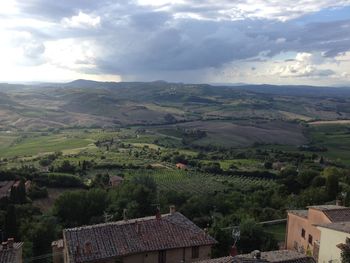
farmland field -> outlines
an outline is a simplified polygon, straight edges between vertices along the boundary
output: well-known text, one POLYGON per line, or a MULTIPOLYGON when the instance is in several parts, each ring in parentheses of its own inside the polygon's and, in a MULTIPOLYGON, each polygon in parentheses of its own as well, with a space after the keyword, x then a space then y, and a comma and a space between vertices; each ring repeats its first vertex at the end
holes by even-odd
POLYGON ((225 191, 231 187, 238 188, 242 190, 246 189, 247 190, 253 187, 274 187, 274 182, 270 180, 258 179, 254 179, 241 176, 230 176, 212 175, 195 172, 190 172, 178 170, 157 169, 159 170, 126 173, 126 178, 139 175, 147 175, 153 177, 160 188, 160 190, 172 190, 182 192, 186 192, 199 194, 225 191))

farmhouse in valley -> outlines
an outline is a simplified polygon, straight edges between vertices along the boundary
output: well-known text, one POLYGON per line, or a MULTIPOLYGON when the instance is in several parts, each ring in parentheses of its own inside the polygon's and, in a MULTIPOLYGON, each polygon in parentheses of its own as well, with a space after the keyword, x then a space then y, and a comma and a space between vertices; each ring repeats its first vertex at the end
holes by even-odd
POLYGON ((110 176, 109 183, 111 187, 116 187, 120 185, 124 180, 125 179, 119 176, 110 176))
POLYGON ((10 238, 6 241, 2 242, 2 243, 0 247, 0 262, 3 263, 22 263, 22 249, 23 243, 15 243, 13 238, 10 238))
POLYGON ((176 166, 177 169, 186 170, 187 169, 187 165, 182 163, 177 163, 176 166))
POLYGON ((324 239, 321 239, 321 227, 317 226, 324 226, 328 224, 350 221, 350 208, 337 205, 323 205, 321 206, 309 206, 307 210, 292 210, 288 211, 286 241, 286 248, 290 250, 294 250, 311 255, 317 260, 318 260, 320 253, 320 245, 324 239))
MULTIPOLYGON (((211 247, 218 242, 180 213, 176 212, 174 207, 171 207, 169 214, 162 215, 158 212, 155 216, 134 219, 68 229, 63 230, 63 241, 56 241, 52 244, 54 253, 63 252, 63 263, 104 262, 110 263, 121 262, 143 263, 152 262, 166 263, 177 262, 192 262, 200 260, 209 259, 211 254, 211 247)), ((61 259, 54 257, 54 263, 59 263, 61 259)))

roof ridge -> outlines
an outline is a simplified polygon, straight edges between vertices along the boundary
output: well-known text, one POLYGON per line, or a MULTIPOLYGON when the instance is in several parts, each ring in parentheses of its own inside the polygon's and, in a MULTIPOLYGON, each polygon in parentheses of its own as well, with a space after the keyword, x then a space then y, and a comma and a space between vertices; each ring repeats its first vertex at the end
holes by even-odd
MULTIPOLYGON (((209 235, 202 229, 186 217, 181 213, 179 212, 175 212, 174 215, 178 214, 179 215, 185 219, 193 226, 197 229, 199 230, 197 231, 201 233, 200 234, 203 234, 214 240, 210 235, 209 235)), ((178 224, 175 222, 170 221, 172 220, 166 220, 170 223, 176 226, 190 231, 196 234, 199 234, 194 231, 194 229, 189 228, 182 224, 178 224)))
MULTIPOLYGON (((144 221, 157 220, 155 216, 145 216, 147 217, 133 218, 134 219, 121 220, 110 222, 101 223, 90 225, 76 226, 78 227, 68 228, 64 229, 63 231, 67 232, 71 231, 75 231, 85 229, 89 229, 107 226, 120 225, 122 225, 133 224, 137 222, 140 223, 144 221)), ((167 213, 169 214, 162 214, 162 220, 164 217, 164 219, 168 217, 168 216, 172 214, 167 213)))

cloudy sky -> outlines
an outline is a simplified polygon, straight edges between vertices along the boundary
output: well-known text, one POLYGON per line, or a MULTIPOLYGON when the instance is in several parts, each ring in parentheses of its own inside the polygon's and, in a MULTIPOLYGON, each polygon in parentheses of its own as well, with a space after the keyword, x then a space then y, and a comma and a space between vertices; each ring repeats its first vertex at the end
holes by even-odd
POLYGON ((141 81, 161 80, 198 83, 262 83, 285 84, 338 85, 350 85, 350 0, 166 0, 0 0, 0 82, 47 81, 67 81, 80 78, 110 81, 141 81))

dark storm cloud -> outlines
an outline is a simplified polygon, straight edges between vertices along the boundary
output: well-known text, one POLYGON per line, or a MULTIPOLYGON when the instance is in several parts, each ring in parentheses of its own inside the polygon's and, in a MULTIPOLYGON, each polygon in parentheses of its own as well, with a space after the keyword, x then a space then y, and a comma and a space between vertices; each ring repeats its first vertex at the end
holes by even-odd
MULTIPOLYGON (((238 20, 216 19, 219 11, 226 7, 232 7, 232 1, 221 1, 217 4, 210 1, 189 1, 185 4, 176 4, 168 8, 164 8, 160 11, 148 6, 141 6, 132 1, 60 0, 52 1, 44 0, 18 1, 22 15, 29 17, 37 17, 50 21, 56 21, 57 27, 47 30, 23 25, 22 29, 30 32, 41 41, 66 38, 85 39, 91 39, 98 46, 100 53, 96 55, 96 73, 133 74, 158 71, 174 71, 202 69, 211 67, 218 68, 233 61, 271 57, 282 52, 323 52, 327 56, 331 57, 350 49, 350 20, 320 23, 302 24, 292 20, 285 21, 264 19, 251 19, 247 18, 238 20), (101 22, 98 27, 76 28, 65 28, 61 23, 62 19, 69 19, 80 12, 101 17, 101 22), (175 18, 176 13, 194 13, 206 18, 206 20, 187 18, 175 18)), ((42 50, 39 45, 32 48, 34 53, 42 50)), ((242 0, 234 2, 238 4, 247 2, 242 0)))

